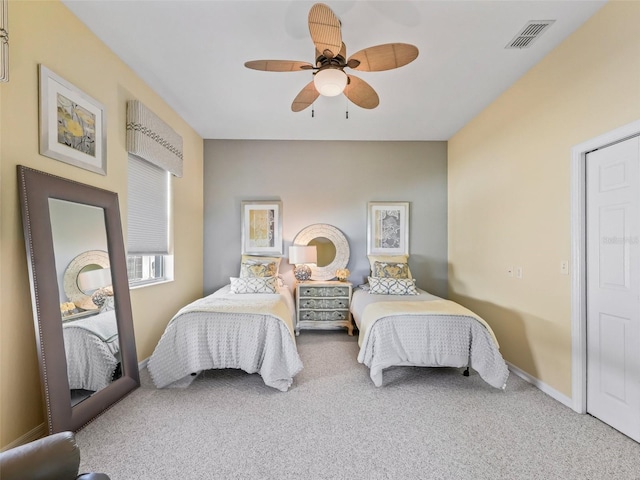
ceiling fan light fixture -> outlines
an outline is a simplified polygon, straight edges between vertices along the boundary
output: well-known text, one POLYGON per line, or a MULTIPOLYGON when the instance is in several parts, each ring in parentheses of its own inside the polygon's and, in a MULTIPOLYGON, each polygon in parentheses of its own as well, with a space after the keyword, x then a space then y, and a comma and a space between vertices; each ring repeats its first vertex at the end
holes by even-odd
POLYGON ((314 84, 316 89, 321 95, 330 97, 339 95, 343 92, 347 84, 347 74, 339 68, 326 68, 317 72, 314 77, 314 84))

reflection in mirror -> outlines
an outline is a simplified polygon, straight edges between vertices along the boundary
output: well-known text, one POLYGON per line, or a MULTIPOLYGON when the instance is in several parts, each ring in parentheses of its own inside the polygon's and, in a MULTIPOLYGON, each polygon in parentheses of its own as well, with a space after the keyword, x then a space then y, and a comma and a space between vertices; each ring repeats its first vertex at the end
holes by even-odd
POLYGON ((311 265, 311 280, 329 280, 335 278, 336 269, 346 268, 350 257, 350 250, 348 242, 346 238, 342 232, 334 226, 326 224, 313 224, 302 229, 296 236, 293 241, 293 245, 316 245, 318 253, 318 260, 316 265, 311 265))
POLYGON ((119 341, 116 316, 109 308, 104 308, 106 296, 101 293, 110 291, 112 282, 107 245, 107 239, 103 208, 50 198, 49 205, 53 246, 60 299, 63 328, 63 336, 71 405, 77 405, 119 378, 121 373, 119 341))
POLYGON ((49 434, 67 430, 77 430, 140 384, 132 321, 125 253, 117 194, 27 168, 18 165, 18 175, 36 335, 46 419, 49 434))
POLYGON ((317 249, 317 267, 325 267, 333 262, 335 258, 336 254, 336 249, 334 244, 328 239, 324 237, 316 237, 309 241, 307 245, 315 245, 317 249))
POLYGON ((94 310, 100 307, 95 301, 96 294, 106 289, 110 289, 112 284, 110 264, 107 252, 100 250, 91 250, 81 253, 73 258, 64 271, 64 280, 63 291, 69 301, 74 303, 77 307, 86 310, 94 310))
POLYGON ((110 272, 108 268, 104 268, 100 265, 96 264, 90 264, 83 267, 78 274, 76 284, 81 292, 87 295, 92 295, 95 290, 102 288, 111 284, 110 272))

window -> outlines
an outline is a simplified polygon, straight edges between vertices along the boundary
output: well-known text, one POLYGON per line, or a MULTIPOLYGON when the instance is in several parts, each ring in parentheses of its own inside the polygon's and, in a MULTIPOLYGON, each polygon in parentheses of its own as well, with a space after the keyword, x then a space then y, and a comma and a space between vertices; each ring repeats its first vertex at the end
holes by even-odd
POLYGON ((154 113, 137 100, 128 100, 127 104, 126 143, 129 154, 128 175, 128 232, 127 239, 128 271, 130 287, 144 285, 173 279, 173 257, 170 253, 171 221, 171 176, 182 177, 183 165, 182 137, 154 113))
POLYGON ((160 255, 127 255, 127 271, 130 284, 136 285, 164 279, 164 265, 165 263, 164 256, 160 255))
POLYGON ((130 155, 128 169, 128 224, 127 247, 127 268, 130 286, 138 286, 168 280, 172 278, 171 260, 169 255, 170 221, 170 173, 134 155, 130 155))

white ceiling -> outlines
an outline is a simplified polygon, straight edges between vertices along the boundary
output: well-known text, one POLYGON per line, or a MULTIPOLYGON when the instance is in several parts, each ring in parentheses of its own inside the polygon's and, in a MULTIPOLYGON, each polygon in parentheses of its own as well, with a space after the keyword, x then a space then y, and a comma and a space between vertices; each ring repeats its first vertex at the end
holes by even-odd
POLYGON ((415 44, 421 53, 414 62, 398 69, 381 72, 353 72, 377 90, 381 105, 370 111, 348 104, 349 119, 345 119, 347 97, 321 97, 314 103, 315 117, 311 117, 311 108, 295 114, 290 109, 292 100, 311 79, 311 72, 274 73, 246 69, 244 61, 262 59, 298 60, 314 63, 314 46, 308 33, 307 14, 314 2, 300 0, 258 1, 216 0, 62 0, 66 5, 205 139, 358 140, 447 140, 597 11, 606 1, 558 0, 462 1, 365 1, 325 0, 342 22, 342 37, 349 55, 361 49, 380 44, 396 42, 415 44), (556 20, 529 49, 509 50, 504 48, 529 20, 556 20))

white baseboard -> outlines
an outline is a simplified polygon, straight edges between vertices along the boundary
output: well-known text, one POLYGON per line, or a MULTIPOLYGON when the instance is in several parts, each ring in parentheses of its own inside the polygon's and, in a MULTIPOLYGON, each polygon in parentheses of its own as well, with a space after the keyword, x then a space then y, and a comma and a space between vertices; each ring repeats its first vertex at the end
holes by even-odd
POLYGON ((573 410, 573 403, 572 399, 561 393, 540 380, 532 376, 509 362, 506 362, 510 371, 513 373, 539 389, 543 392, 564 405, 573 410))
POLYGON ((44 423, 42 423, 9 444, 2 448, 3 452, 10 449, 23 445, 43 437, 47 435, 47 429, 44 423))
POLYGON ((139 370, 142 370, 147 367, 149 360, 150 357, 148 357, 139 362, 139 370))

